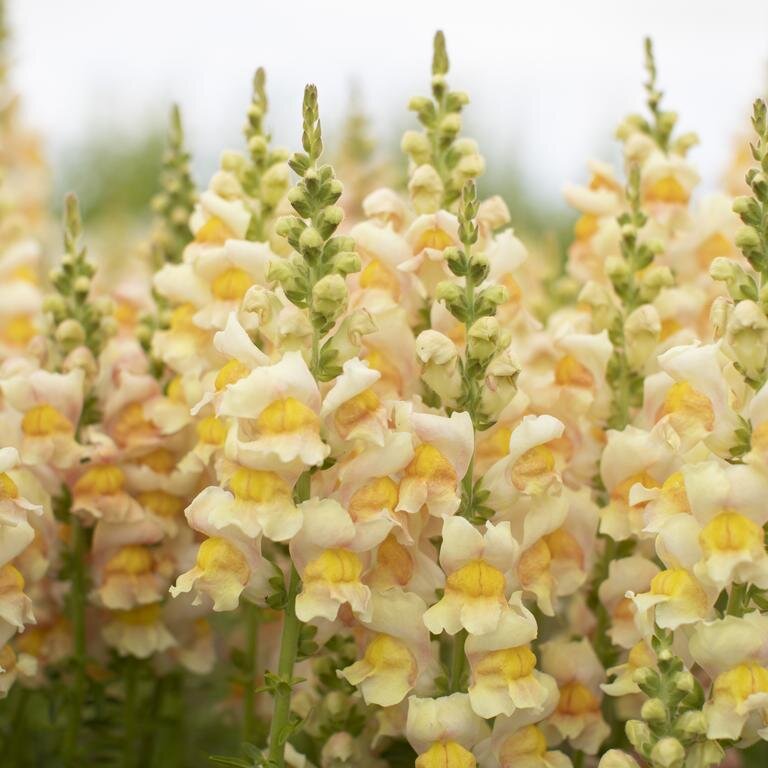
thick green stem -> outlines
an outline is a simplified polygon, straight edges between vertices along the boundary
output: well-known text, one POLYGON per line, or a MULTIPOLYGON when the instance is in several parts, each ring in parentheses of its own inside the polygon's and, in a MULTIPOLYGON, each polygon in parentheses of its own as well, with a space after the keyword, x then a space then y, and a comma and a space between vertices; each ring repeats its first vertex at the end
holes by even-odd
POLYGON ((138 722, 137 718, 138 710, 137 704, 138 676, 138 660, 130 658, 125 662, 124 683, 125 689, 124 693, 123 712, 125 742, 123 749, 123 765, 127 768, 134 768, 138 754, 138 722))
MULTIPOLYGON (((274 696, 273 715, 269 735, 269 759, 279 768, 284 768, 284 754, 290 720, 293 671, 297 655, 301 623, 295 613, 296 598, 301 586, 301 580, 298 572, 292 563, 286 600, 278 666, 278 676, 279 680, 274 696)), ((295 490, 295 499, 297 503, 308 500, 310 495, 311 481, 310 471, 305 471, 297 482, 295 490)))
POLYGON ((86 687, 86 633, 85 616, 86 594, 86 533, 80 520, 75 515, 70 515, 71 555, 70 617, 72 629, 74 651, 73 655, 74 667, 74 678, 70 703, 69 720, 64 749, 65 765, 78 765, 77 755, 86 687))
POLYGON ((295 602, 300 586, 300 578, 296 568, 292 564, 287 596, 278 667, 278 675, 280 679, 275 692, 273 714, 269 737, 269 758, 280 768, 284 766, 284 752, 290 718, 293 670, 296 659, 300 629, 300 622, 295 613, 295 602))
POLYGON ((463 690, 463 682, 466 656, 464 647, 467 634, 466 630, 461 629, 454 637, 453 640, 449 686, 449 693, 459 692, 463 690))
POLYGON ((258 647, 260 612, 258 606, 247 600, 244 605, 246 626, 245 646, 244 650, 246 663, 243 702, 243 741, 254 744, 256 736, 255 693, 258 670, 258 647))

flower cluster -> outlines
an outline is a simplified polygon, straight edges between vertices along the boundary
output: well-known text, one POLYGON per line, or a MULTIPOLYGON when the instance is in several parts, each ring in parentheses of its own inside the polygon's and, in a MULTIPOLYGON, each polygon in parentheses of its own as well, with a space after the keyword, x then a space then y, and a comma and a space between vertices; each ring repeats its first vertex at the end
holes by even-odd
POLYGON ((401 147, 409 162, 404 187, 369 189, 370 150, 358 121, 341 164, 354 179, 349 188, 326 161, 316 87, 304 89, 300 151, 291 153, 271 145, 265 71, 256 71, 241 152, 227 151, 205 189, 195 189, 178 109, 172 113, 148 255, 152 299, 127 306, 128 286, 98 280, 99 261, 86 253, 76 197, 65 199, 63 255, 45 280, 39 273, 46 220, 42 163, 15 118, 8 83, 0 93, 0 388, 0 736, 9 765, 143 765, 184 766, 212 747, 220 764, 272 768, 415 765, 420 768, 708 768, 726 759, 761 760, 768 737, 768 262, 768 121, 765 102, 755 102, 750 165, 741 197, 694 198, 698 175, 687 156, 697 138, 676 132, 677 116, 662 106, 653 49, 646 44, 647 115, 629 115, 618 128, 623 168, 592 161, 587 184, 566 186, 565 197, 578 214, 555 301, 542 314, 525 289, 541 274, 513 229, 505 201, 478 192, 486 161, 461 127, 468 96, 449 87, 445 38, 435 35, 430 95, 410 101, 422 129, 406 131, 401 147))

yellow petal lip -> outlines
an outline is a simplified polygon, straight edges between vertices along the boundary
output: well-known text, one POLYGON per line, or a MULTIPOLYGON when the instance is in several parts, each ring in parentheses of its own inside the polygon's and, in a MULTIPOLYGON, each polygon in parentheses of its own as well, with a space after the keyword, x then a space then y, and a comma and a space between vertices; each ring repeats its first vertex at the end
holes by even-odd
POLYGON ((482 560, 475 560, 465 565, 458 570, 448 575, 446 582, 446 590, 458 592, 469 598, 503 598, 505 593, 505 578, 502 572, 482 560))

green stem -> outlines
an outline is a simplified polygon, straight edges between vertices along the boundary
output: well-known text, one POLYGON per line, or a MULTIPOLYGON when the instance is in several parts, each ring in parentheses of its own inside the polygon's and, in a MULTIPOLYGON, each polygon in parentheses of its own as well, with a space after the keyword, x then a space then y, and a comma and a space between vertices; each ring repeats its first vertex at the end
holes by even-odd
POLYGON ((86 632, 85 617, 86 583, 85 559, 86 555, 86 533, 81 521, 75 515, 70 515, 71 553, 70 619, 72 627, 74 652, 73 657, 75 675, 70 702, 69 720, 64 749, 65 765, 76 765, 86 685, 86 632))
POLYGON ((123 749, 124 768, 134 768, 138 751, 137 693, 138 683, 138 660, 130 658, 125 662, 124 682, 125 690, 124 694, 123 711, 125 741, 123 749))
POLYGON ((300 622, 295 613, 295 602, 300 586, 300 578, 296 568, 292 564, 289 584, 281 642, 278 669, 279 681, 274 698, 273 718, 271 724, 269 738, 269 759, 279 768, 284 768, 284 753, 290 719, 290 709, 292 688, 293 670, 297 654, 300 626, 300 622))
MULTIPOLYGON (((296 615, 295 608, 296 597, 301 587, 301 580, 295 565, 291 564, 291 568, 285 608, 278 666, 278 675, 279 679, 274 696, 273 715, 269 735, 269 759, 279 768, 284 768, 284 752, 290 723, 293 671, 297 655, 301 623, 296 615)), ((311 476, 309 471, 305 471, 296 483, 295 498, 297 503, 308 500, 311 492, 311 476)))
POLYGON ((449 686, 449 693, 460 692, 463 688, 463 682, 466 656, 464 647, 467 634, 466 630, 461 629, 454 637, 453 640, 449 686))
POLYGON ((246 675, 243 699, 243 741, 254 744, 256 738, 255 693, 257 679, 258 665, 257 661, 258 653, 259 626, 260 614, 258 606, 246 600, 245 607, 246 635, 245 642, 246 675))
POLYGON ((734 584, 732 586, 730 595, 728 601, 726 612, 727 615, 739 616, 743 615, 744 611, 748 586, 747 584, 734 584))

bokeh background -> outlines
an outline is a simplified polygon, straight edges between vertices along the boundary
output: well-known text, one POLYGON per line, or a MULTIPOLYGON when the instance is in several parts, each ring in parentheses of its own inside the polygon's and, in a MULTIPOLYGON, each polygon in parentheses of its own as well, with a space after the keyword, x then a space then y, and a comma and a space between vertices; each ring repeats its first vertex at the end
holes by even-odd
POLYGON ((8 0, 15 61, 12 77, 22 93, 25 121, 42 133, 52 166, 56 194, 77 188, 89 218, 142 212, 153 189, 168 106, 174 100, 182 106, 199 185, 207 181, 223 148, 242 146, 241 130, 253 69, 261 64, 267 69, 273 134, 278 143, 294 149, 299 141, 299 109, 304 83, 317 82, 327 141, 339 140, 354 91, 382 155, 398 160, 399 133, 416 122, 405 108, 409 96, 427 92, 432 35, 437 27, 445 30, 451 61, 451 85, 469 91, 472 102, 466 113, 466 131, 477 139, 489 163, 484 192, 500 191, 508 198, 518 227, 556 229, 569 219, 560 195, 564 181, 583 179, 588 157, 618 159, 612 131, 625 112, 643 107, 642 37, 649 34, 654 38, 661 83, 669 106, 679 111, 681 130, 695 129, 703 141, 692 157, 703 173, 702 192, 718 186, 736 141, 744 136, 751 100, 766 91, 768 76, 768 3, 764 0, 644 0, 514 1, 396 0, 358 2, 297 0, 8 0))

